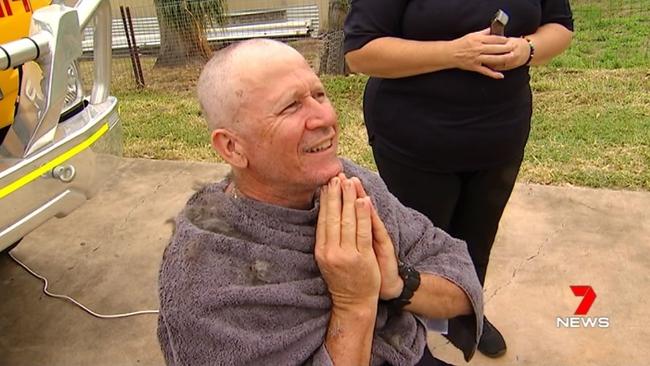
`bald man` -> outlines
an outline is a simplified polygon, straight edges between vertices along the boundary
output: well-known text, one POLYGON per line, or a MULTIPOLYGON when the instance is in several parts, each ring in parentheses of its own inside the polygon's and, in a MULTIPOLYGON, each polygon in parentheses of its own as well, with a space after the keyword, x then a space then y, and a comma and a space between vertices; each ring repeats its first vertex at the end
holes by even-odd
POLYGON ((233 169, 224 181, 208 185, 195 194, 177 218, 175 231, 163 257, 160 278, 161 306, 158 335, 168 365, 438 365, 426 346, 427 319, 463 316, 471 325, 469 333, 459 335, 467 360, 473 355, 483 319, 481 289, 464 242, 452 238, 415 211, 404 207, 389 193, 379 176, 337 156, 338 130, 336 114, 319 79, 299 53, 287 45, 269 40, 250 40, 219 50, 205 67, 198 81, 198 97, 211 134, 211 145, 233 169))

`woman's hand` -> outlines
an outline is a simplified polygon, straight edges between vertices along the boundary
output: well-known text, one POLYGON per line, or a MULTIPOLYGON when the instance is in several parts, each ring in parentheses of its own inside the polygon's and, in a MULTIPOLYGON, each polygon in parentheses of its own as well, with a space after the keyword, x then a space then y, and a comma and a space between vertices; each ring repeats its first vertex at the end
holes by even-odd
POLYGON ((510 58, 509 54, 513 52, 516 46, 515 42, 509 42, 509 38, 489 34, 490 30, 488 28, 477 32, 470 33, 458 39, 451 41, 451 56, 455 67, 460 69, 477 72, 495 79, 501 79, 504 77, 502 73, 495 71, 495 67, 488 67, 496 63, 505 64, 504 60, 510 58), (487 61, 492 62, 488 65, 487 61))
POLYGON ((493 70, 504 71, 514 69, 524 65, 528 59, 531 51, 527 40, 519 37, 508 37, 505 45, 511 46, 512 51, 501 55, 482 55, 481 60, 483 64, 493 70))

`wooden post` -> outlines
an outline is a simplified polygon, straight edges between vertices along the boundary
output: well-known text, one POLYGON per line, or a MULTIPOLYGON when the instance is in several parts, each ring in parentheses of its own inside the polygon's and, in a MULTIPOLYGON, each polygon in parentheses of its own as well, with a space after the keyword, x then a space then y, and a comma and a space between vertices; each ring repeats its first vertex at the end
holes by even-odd
POLYGON ((120 5, 120 11, 124 30, 127 41, 128 48, 135 81, 136 81, 136 86, 140 87, 139 86, 139 79, 137 71, 133 49, 131 42, 130 36, 129 29, 127 25, 126 17, 124 7, 120 5))
POLYGON ((135 59, 135 63, 137 74, 139 78, 138 83, 139 83, 139 87, 143 88, 145 87, 145 83, 142 70, 139 54, 139 50, 137 44, 134 30, 129 6, 125 8, 130 32, 131 36, 131 42, 133 47, 135 59))
POLYGON ((323 38, 324 42, 321 55, 319 73, 323 74, 344 75, 350 72, 345 63, 343 51, 343 41, 344 37, 343 30, 343 24, 349 8, 349 0, 330 0, 329 5, 329 12, 328 16, 329 22, 328 27, 323 38))

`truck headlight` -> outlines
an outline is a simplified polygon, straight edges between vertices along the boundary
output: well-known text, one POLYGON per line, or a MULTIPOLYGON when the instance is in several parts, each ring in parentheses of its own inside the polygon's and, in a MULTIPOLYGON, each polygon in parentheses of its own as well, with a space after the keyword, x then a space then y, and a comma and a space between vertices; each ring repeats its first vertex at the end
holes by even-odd
POLYGON ((64 99, 64 104, 62 112, 62 116, 68 116, 75 108, 80 106, 83 101, 84 94, 83 91, 83 87, 80 73, 78 71, 78 66, 76 61, 69 66, 67 71, 66 92, 64 99))

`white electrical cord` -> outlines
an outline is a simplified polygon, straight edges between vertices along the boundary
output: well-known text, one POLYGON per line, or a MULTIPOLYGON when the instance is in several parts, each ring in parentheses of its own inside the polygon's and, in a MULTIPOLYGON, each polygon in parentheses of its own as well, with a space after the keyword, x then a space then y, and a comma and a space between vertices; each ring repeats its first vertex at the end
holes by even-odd
POLYGON ((157 310, 145 310, 132 312, 128 313, 118 314, 108 314, 108 315, 96 313, 74 299, 69 296, 51 293, 48 290, 48 280, 31 269, 15 257, 13 256, 12 251, 7 252, 11 258, 26 270, 34 276, 38 278, 44 282, 43 292, 47 295, 52 297, 66 300, 71 302, 75 304, 90 314, 96 317, 104 319, 120 318, 138 315, 151 314, 157 314, 160 312, 157 310))

